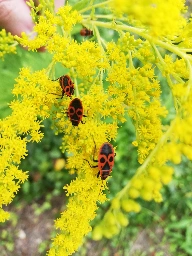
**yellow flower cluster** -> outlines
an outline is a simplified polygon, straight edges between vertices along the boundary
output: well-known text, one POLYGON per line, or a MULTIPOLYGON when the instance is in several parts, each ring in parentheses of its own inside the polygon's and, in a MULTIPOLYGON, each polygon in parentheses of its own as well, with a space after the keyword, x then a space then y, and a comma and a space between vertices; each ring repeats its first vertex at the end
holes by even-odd
MULTIPOLYGON (((173 92, 174 102, 177 102, 177 114, 175 118, 168 127, 164 127, 165 132, 161 132, 158 140, 154 144, 154 146, 141 167, 139 167, 133 178, 129 182, 122 191, 119 192, 112 202, 110 209, 106 214, 100 224, 96 226, 93 232, 93 238, 97 240, 102 238, 102 236, 109 237, 119 232, 120 227, 128 225, 128 222, 125 217, 124 212, 139 211, 141 207, 135 200, 140 197, 147 201, 155 200, 156 202, 160 202, 163 200, 160 191, 163 185, 167 184, 171 181, 174 170, 172 166, 167 165, 167 162, 175 164, 180 164, 182 160, 182 155, 186 156, 190 161, 192 158, 192 131, 191 133, 192 117, 191 113, 192 95, 191 89, 192 83, 192 70, 191 65, 188 60, 188 56, 184 59, 176 59, 175 61, 170 57, 166 55, 163 59, 158 52, 159 62, 157 65, 162 65, 160 69, 167 78, 170 74, 174 79, 169 78, 169 83, 173 92), (183 78, 188 79, 187 83, 183 78)), ((152 117, 152 113, 149 112, 142 121, 143 123, 152 117)), ((148 138, 145 135, 146 131, 145 127, 142 128, 145 133, 142 134, 143 141, 148 138)), ((154 78, 152 74, 148 73, 147 77, 151 80, 154 78)), ((133 68, 130 71, 133 79, 133 68)), ((137 146, 138 142, 136 141, 132 143, 137 146)), ((139 81, 143 84, 141 77, 138 81, 139 81)), ((145 144, 150 146, 150 141, 145 144)), ((138 79, 134 79, 135 84, 137 80, 138 79)), ((136 110, 132 112, 136 114, 136 110)), ((141 129, 137 132, 140 133, 141 129)), ((162 109, 162 115, 164 110, 162 109)), ((158 110, 157 113, 161 113, 158 110)))
MULTIPOLYGON (((50 111, 49 109, 52 105, 53 101, 53 97, 51 98, 46 97, 48 90, 52 90, 52 84, 48 79, 44 71, 39 71, 32 74, 29 69, 25 68, 20 71, 20 76, 16 79, 17 83, 13 90, 13 94, 18 98, 11 102, 10 106, 12 109, 12 114, 3 120, 0 120, 0 131, 1 135, 0 140, 0 147, 1 151, 0 160, 0 192, 1 190, 0 199, 0 209, 4 205, 6 205, 10 203, 20 187, 20 184, 24 182, 28 177, 27 172, 23 172, 18 169, 21 159, 26 157, 27 153, 26 144, 30 141, 40 141, 43 135, 40 131, 42 125, 38 118, 39 117, 45 118, 49 116, 50 111)), ((1 209, 0 221, 3 221, 8 218, 8 215, 1 209)))
POLYGON ((137 58, 139 60, 143 63, 154 63, 156 62, 155 58, 154 51, 151 45, 148 41, 142 41, 142 42, 136 50, 132 53, 133 57, 133 58, 137 58))
POLYGON ((188 79, 189 75, 189 71, 186 66, 186 63, 184 59, 177 59, 173 60, 173 59, 174 58, 169 55, 165 55, 164 59, 164 65, 163 74, 166 78, 167 75, 171 75, 175 76, 175 75, 185 79, 188 79))
POLYGON ((148 0, 133 1, 129 0, 113 0, 111 4, 113 8, 115 13, 122 14, 127 14, 129 22, 133 24, 133 25, 137 25, 142 27, 148 29, 150 34, 155 37, 162 37, 164 36, 172 38, 180 33, 182 29, 186 24, 186 20, 182 14, 186 11, 185 2, 184 0, 167 0, 169 1, 154 0, 156 1, 148 0))
MULTIPOLYGON (((141 165, 127 185, 117 194, 103 220, 93 231, 93 237, 98 240, 103 236, 110 238, 119 232, 120 228, 128 225, 129 221, 126 214, 132 212, 138 213, 141 209, 141 205, 135 200, 141 198, 147 201, 154 200, 161 203, 162 199, 160 191, 163 185, 168 184, 172 178, 173 168, 167 162, 177 164, 181 162, 182 154, 192 160, 192 135, 191 130, 192 120, 191 113, 192 95, 191 91, 192 75, 191 58, 183 51, 172 44, 169 40, 165 41, 164 36, 171 39, 180 32, 186 22, 181 13, 185 9, 183 0, 155 1, 147 0, 137 1, 113 0, 112 5, 116 8, 109 22, 97 21, 104 16, 94 12, 94 5, 83 7, 80 13, 70 6, 61 7, 55 15, 51 10, 53 1, 49 10, 43 7, 42 0, 38 10, 30 0, 35 22, 34 31, 37 35, 32 40, 24 33, 21 38, 15 37, 19 43, 31 50, 36 50, 43 46, 52 54, 52 61, 47 70, 43 70, 32 73, 28 68, 22 69, 12 93, 18 98, 10 104, 12 115, 0 121, 1 139, 0 137, 1 157, 0 189, 3 193, 0 197, 0 220, 3 221, 8 218, 8 214, 2 210, 2 205, 10 203, 22 182, 27 179, 27 174, 17 169, 21 159, 27 155, 26 143, 30 141, 40 141, 43 135, 40 131, 43 122, 37 119, 51 118, 53 122, 53 128, 56 134, 63 133, 61 149, 68 157, 66 165, 70 172, 76 174, 76 179, 64 187, 70 197, 67 208, 55 222, 55 226, 59 230, 48 253, 49 256, 64 255, 70 255, 75 252, 81 243, 84 236, 91 230, 90 221, 95 217, 98 203, 102 203, 107 200, 104 191, 107 183, 97 178, 98 168, 94 168, 94 159, 98 160, 98 150, 104 142, 115 140, 117 136, 119 124, 126 121, 125 114, 131 117, 135 130, 135 139, 132 144, 138 148, 138 160, 141 165), (160 84, 155 74, 157 67, 166 78, 173 94, 173 100, 177 109, 175 119, 168 125, 163 128, 161 118, 167 116, 167 111, 161 103, 161 93, 160 84), (58 100, 54 94, 60 94, 62 89, 58 81, 52 81, 56 62, 62 64, 74 83, 75 95, 58 100), (79 43, 71 37, 71 31, 76 23, 88 24, 92 28, 96 38, 96 42, 86 39, 79 43), (83 107, 82 120, 77 126, 73 126, 69 116, 69 105, 76 96, 80 99, 83 107), (117 31, 119 35, 117 42, 112 41, 108 43, 100 36, 99 26, 117 31), (133 24, 138 24, 144 29, 132 27, 126 24, 128 20, 133 24), (163 55, 165 50, 173 51, 173 56, 163 55), (128 14, 128 19, 124 16, 115 16, 115 12, 128 14), (92 19, 86 15, 81 14, 90 10, 92 19), (156 45, 164 50, 162 56, 156 45), (42 16, 35 15, 42 9, 42 16)), ((95 5, 101 7, 106 6, 107 1, 95 5)))
POLYGON ((47 9, 44 11, 42 16, 39 16, 39 18, 34 28, 34 32, 33 39, 30 38, 26 33, 22 33, 22 37, 15 36, 15 38, 19 43, 25 47, 28 47, 29 50, 36 50, 41 47, 46 47, 48 51, 52 52, 52 51, 54 47, 54 52, 57 48, 53 46, 55 42, 57 46, 61 44, 59 43, 62 43, 61 48, 57 49, 62 53, 64 49, 68 46, 69 42, 71 41, 69 31, 70 33, 72 29, 75 24, 81 21, 81 17, 79 13, 76 11, 71 11, 72 7, 70 6, 63 6, 65 7, 60 7, 58 13, 54 14, 50 11, 47 9), (65 34, 66 38, 61 37, 59 32, 57 32, 57 26, 59 26, 64 32, 64 36, 65 34))
POLYGON ((174 42, 177 43, 178 47, 183 48, 187 50, 187 49, 191 49, 192 47, 192 19, 190 18, 187 23, 185 27, 182 30, 179 36, 174 39, 174 42))
POLYGON ((109 57, 109 60, 113 60, 113 66, 109 70, 108 79, 113 85, 109 87, 108 91, 111 96, 117 98, 127 106, 129 115, 133 120, 135 125, 136 133, 136 140, 132 145, 138 146, 139 162, 143 163, 145 159, 153 149, 162 135, 161 126, 161 117, 165 117, 167 113, 166 109, 160 105, 160 89, 159 82, 155 79, 154 70, 150 64, 145 64, 142 68, 134 69, 132 62, 131 55, 126 56, 124 48, 121 49, 121 45, 116 45, 113 43, 109 43, 107 48, 109 57), (129 67, 126 66, 127 58, 129 61, 129 67))
POLYGON ((68 203, 67 208, 55 222, 56 228, 60 230, 53 241, 53 248, 51 248, 47 255, 51 256, 60 255, 66 256, 70 255, 76 251, 81 243, 84 236, 91 231, 90 222, 96 216, 97 202, 98 201, 102 203, 107 200, 105 194, 103 194, 104 184, 102 181, 97 179, 93 172, 87 169, 80 170, 79 177, 72 181, 71 184, 64 187, 67 191, 67 195, 72 195, 68 203))
POLYGON ((11 34, 12 33, 8 33, 4 30, 6 29, 2 29, 0 32, 0 59, 3 59, 4 55, 8 53, 14 53, 15 55, 16 51, 16 47, 15 43, 14 38, 11 34))
POLYGON ((97 43, 88 41, 83 42, 80 44, 75 41, 65 38, 60 37, 62 36, 56 35, 58 36, 53 36, 51 41, 50 42, 47 46, 48 51, 53 54, 55 54, 53 58, 55 62, 59 62, 67 68, 74 68, 76 72, 75 71, 76 75, 80 78, 84 78, 88 76, 94 76, 98 68, 105 68, 107 67, 107 63, 101 58, 103 58, 101 50, 97 43))

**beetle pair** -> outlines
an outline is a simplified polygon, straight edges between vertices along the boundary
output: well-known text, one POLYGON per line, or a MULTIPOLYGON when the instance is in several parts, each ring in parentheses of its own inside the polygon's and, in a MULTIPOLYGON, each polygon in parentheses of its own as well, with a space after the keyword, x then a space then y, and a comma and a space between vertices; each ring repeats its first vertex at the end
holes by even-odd
MULTIPOLYGON (((103 143, 99 151, 98 158, 98 160, 93 159, 94 162, 98 162, 99 163, 95 166, 91 166, 88 160, 86 160, 89 164, 91 168, 95 168, 98 167, 99 171, 97 176, 98 178, 100 174, 101 179, 104 180, 109 176, 112 170, 112 168, 114 164, 114 159, 115 155, 113 147, 110 143, 106 142, 107 143, 103 143)), ((78 126, 79 123, 82 122, 83 112, 83 107, 81 102, 78 98, 74 98, 70 103, 68 111, 68 115, 70 120, 74 126, 78 126)))
MULTIPOLYGON (((98 178, 100 174, 101 179, 104 180, 109 176, 112 170, 112 168, 114 164, 114 157, 115 155, 113 147, 110 143, 106 142, 107 143, 103 143, 99 151, 98 158, 98 160, 93 159, 94 162, 98 162, 99 163, 95 166, 91 166, 88 160, 86 160, 89 164, 91 168, 95 168, 98 167, 99 171, 97 176, 98 178)), ((78 126, 79 123, 82 122, 83 112, 83 107, 81 102, 78 98, 74 98, 70 103, 68 110, 68 115, 70 120, 74 126, 78 126)))
MULTIPOLYGON (((68 109, 67 114, 73 126, 78 126, 79 123, 82 122, 83 112, 83 108, 81 100, 77 98, 74 98, 70 103, 68 109)), ((62 90, 62 94, 61 98, 63 98, 64 95, 71 97, 74 93, 74 84, 71 79, 68 75, 64 75, 60 77, 57 79, 53 81, 55 81, 59 80, 60 85, 62 90)))

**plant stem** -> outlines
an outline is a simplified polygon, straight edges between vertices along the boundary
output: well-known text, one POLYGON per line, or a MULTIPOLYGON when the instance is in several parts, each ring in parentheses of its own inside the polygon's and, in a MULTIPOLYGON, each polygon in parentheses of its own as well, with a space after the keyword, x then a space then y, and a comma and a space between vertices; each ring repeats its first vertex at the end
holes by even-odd
POLYGON ((96 26, 107 28, 115 30, 123 30, 131 32, 136 34, 142 37, 152 43, 172 52, 184 59, 187 60, 192 60, 192 56, 190 56, 185 53, 179 49, 175 46, 166 42, 161 41, 160 39, 154 38, 147 33, 149 32, 145 29, 136 28, 131 26, 125 25, 127 24, 120 25, 112 23, 107 23, 99 21, 92 21, 92 23, 96 26))
POLYGON ((91 5, 79 11, 79 13, 82 13, 87 11, 93 8, 95 8, 102 7, 107 5, 112 1, 110 0, 103 2, 93 5, 91 5))
MULTIPOLYGON (((151 152, 145 161, 137 170, 136 175, 135 173, 134 178, 136 177, 146 170, 147 167, 153 159, 158 150, 162 147, 163 144, 167 141, 168 137, 173 129, 174 129, 176 122, 176 117, 172 122, 169 128, 159 141, 156 146, 151 152)), ((126 194, 131 184, 131 179, 124 188, 117 194, 116 198, 120 199, 121 198, 122 198, 124 194, 126 194)), ((112 210, 112 206, 111 206, 109 210, 112 210)))

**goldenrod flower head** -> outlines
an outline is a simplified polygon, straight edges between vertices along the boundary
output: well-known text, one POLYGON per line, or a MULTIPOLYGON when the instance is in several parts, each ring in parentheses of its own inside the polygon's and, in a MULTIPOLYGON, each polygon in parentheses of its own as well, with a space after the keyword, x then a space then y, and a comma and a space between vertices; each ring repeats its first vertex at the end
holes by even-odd
POLYGON ((57 13, 58 20, 56 24, 64 28, 65 31, 70 32, 75 24, 78 23, 80 23, 82 21, 82 17, 81 16, 76 10, 72 11, 72 7, 68 5, 62 7, 60 7, 57 13))
POLYGON ((158 203, 162 202, 163 200, 161 193, 158 191, 154 191, 154 201, 158 203))
POLYGON ((2 29, 0 32, 0 58, 3 59, 4 55, 8 53, 14 53, 15 55, 16 51, 16 48, 14 40, 14 38, 11 34, 10 32, 6 33, 5 29, 2 29))
POLYGON ((152 192, 144 189, 142 189, 141 192, 141 197, 146 201, 151 201, 153 198, 153 194, 151 193, 152 192))
POLYGON ((66 162, 65 161, 63 158, 59 158, 58 160, 57 158, 54 164, 54 167, 56 171, 60 171, 63 167, 64 168, 66 162))
POLYGON ((120 225, 124 227, 126 227, 129 223, 129 222, 126 216, 120 211, 118 211, 116 215, 116 218, 120 225))
POLYGON ((10 215, 9 213, 0 208, 0 222, 4 222, 9 219, 10 215))
POLYGON ((34 27, 34 30, 35 34, 30 37, 29 35, 26 35, 26 33, 22 33, 22 37, 15 36, 15 39, 22 45, 26 47, 31 50, 35 50, 39 48, 44 46, 46 47, 47 45, 48 52, 51 47, 50 48, 50 44, 55 41, 54 38, 56 38, 60 36, 59 32, 57 32, 57 26, 62 26, 67 34, 71 31, 73 26, 77 23, 81 21, 81 17, 79 13, 77 11, 73 11, 71 10, 71 6, 63 6, 65 7, 60 7, 57 13, 55 14, 51 13, 49 10, 45 10, 43 13, 39 18, 34 27))
POLYGON ((79 78, 83 78, 87 76, 91 76, 95 75, 99 67, 100 68, 105 68, 108 66, 108 62, 104 59, 100 48, 98 44, 94 42, 87 41, 83 42, 80 44, 75 41, 66 39, 58 40, 59 38, 58 39, 57 37, 55 41, 55 36, 54 36, 48 45, 48 50, 53 53, 54 53, 54 60, 61 63, 68 68, 75 68, 76 72, 76 74, 79 78))
POLYGON ((116 198, 114 198, 111 203, 113 209, 119 209, 120 207, 120 201, 116 198))
POLYGON ((133 187, 131 187, 128 192, 130 197, 131 198, 135 199, 135 198, 139 197, 140 194, 138 190, 133 187))
POLYGON ((122 199, 121 202, 122 209, 127 212, 136 211, 134 210, 138 211, 135 209, 138 209, 138 202, 137 204, 134 200, 128 199, 122 199))
POLYGON ((180 33, 181 29, 186 25, 186 21, 182 14, 186 9, 185 5, 185 1, 181 0, 169 0, 165 2, 160 0, 154 0, 156 1, 148 0, 135 1, 125 0, 112 0, 112 6, 115 12, 128 15, 129 21, 135 24, 139 24, 144 27, 148 29, 150 33, 154 36, 174 36, 180 33))
POLYGON ((89 222, 95 217, 97 208, 97 201, 102 203, 106 200, 106 196, 102 191, 104 188, 101 180, 97 179, 93 172, 87 172, 81 171, 78 176, 71 184, 64 187, 67 191, 67 195, 71 195, 67 208, 55 222, 56 229, 61 229, 55 238, 54 238, 53 242, 54 248, 49 251, 48 255, 52 255, 53 251, 55 251, 55 255, 69 255, 73 253, 79 246, 82 242, 83 237, 92 230, 91 229, 89 222))
POLYGON ((138 59, 143 63, 151 63, 155 62, 154 50, 153 49, 150 43, 146 40, 147 41, 142 41, 138 47, 133 53, 133 57, 138 59))
POLYGON ((187 79, 189 76, 189 72, 187 68, 186 67, 186 61, 185 63, 184 59, 179 59, 173 60, 173 58, 169 55, 165 55, 164 60, 165 67, 164 70, 163 75, 165 75, 172 74, 172 75, 176 74, 183 77, 183 78, 187 79))
POLYGON ((191 34, 192 28, 192 20, 191 16, 188 20, 187 24, 186 25, 182 30, 179 36, 175 40, 178 44, 179 42, 179 47, 184 48, 190 48, 188 49, 192 48, 192 32, 191 34))
POLYGON ((13 93, 17 98, 10 103, 10 107, 12 108, 12 114, 4 119, 0 121, 0 127, 1 136, 0 140, 1 154, 0 168, 3 179, 2 184, 2 198, 0 207, 4 204, 6 205, 10 203, 20 187, 20 184, 24 182, 28 177, 27 173, 19 170, 17 165, 20 164, 21 159, 27 156, 26 144, 30 141, 40 141, 43 135, 40 131, 42 125, 38 118, 38 117, 47 118, 50 114, 50 109, 54 101, 53 97, 48 93, 53 90, 52 88, 52 83, 47 77, 44 70, 33 73, 32 74, 28 68, 23 68, 20 72, 20 76, 16 79, 17 83, 13 89, 13 93), (6 186, 3 185, 4 182, 6 186))
POLYGON ((102 226, 100 225, 96 226, 93 230, 92 235, 92 239, 98 241, 96 240, 101 240, 103 236, 102 230, 102 226))
POLYGON ((152 179, 155 181, 159 181, 160 179, 160 171, 157 167, 151 166, 150 167, 148 171, 149 175, 151 178, 152 179))
MULTIPOLYGON (((137 197, 149 201, 162 202, 162 197, 160 191, 163 185, 168 183, 172 179, 173 168, 167 165, 167 161, 177 164, 181 162, 182 154, 192 160, 191 146, 192 136, 191 130, 192 122, 191 108, 192 100, 192 76, 191 57, 187 55, 187 49, 182 49, 181 42, 178 47, 171 43, 181 39, 181 30, 184 26, 183 34, 187 37, 191 34, 185 30, 191 27, 191 20, 185 28, 186 22, 182 15, 185 8, 182 0, 167 0, 169 2, 145 0, 138 1, 112 0, 112 6, 117 5, 110 22, 102 22, 92 6, 90 7, 92 20, 79 13, 89 10, 89 6, 78 12, 68 5, 59 9, 57 13, 53 13, 53 1, 41 0, 37 8, 31 0, 29 4, 33 13, 35 37, 23 34, 21 38, 15 37, 17 41, 30 50, 36 50, 43 46, 52 54, 52 61, 47 70, 31 72, 29 68, 22 68, 13 91, 14 99, 10 104, 12 114, 0 122, 1 131, 0 144, 1 149, 0 174, 0 189, 3 193, 0 197, 0 211, 2 206, 10 203, 21 185, 27 178, 27 174, 18 169, 21 159, 26 157, 27 153, 26 145, 30 141, 38 142, 43 138, 43 134, 40 129, 43 125, 42 120, 49 117, 53 120, 52 124, 55 134, 62 133, 63 137, 60 148, 67 156, 66 163, 62 162, 76 177, 70 184, 63 187, 70 198, 66 209, 54 223, 59 232, 53 240, 53 245, 47 255, 70 255, 75 252, 81 243, 84 236, 91 231, 90 221, 94 219, 98 207, 97 203, 102 203, 107 200, 104 190, 107 186, 106 182, 96 177, 102 171, 100 167, 92 168, 93 160, 99 160, 99 150, 104 143, 116 139, 119 126, 126 121, 126 114, 130 118, 135 129, 135 136, 132 143, 138 150, 138 160, 141 165, 136 171, 123 190, 119 192, 113 200, 109 210, 93 233, 93 237, 97 240, 104 236, 110 238, 119 232, 120 228, 128 225, 129 221, 125 213, 141 211, 141 206, 137 201, 137 197), (156 72, 157 67, 166 78, 172 93, 176 116, 170 124, 162 126, 162 118, 167 116, 168 112, 161 102, 161 89, 159 79, 156 72), (71 77, 75 88, 75 94, 68 98, 65 94, 59 101, 54 94, 60 94, 62 90, 58 80, 54 82, 54 65, 60 63, 71 77), (92 29, 97 40, 83 38, 80 43, 72 38, 72 29, 76 23, 80 23, 92 29), (82 120, 77 126, 73 126, 69 114, 69 106, 75 97, 79 98, 83 106, 82 120), (99 26, 116 30, 119 36, 118 40, 106 43, 100 35, 99 26), (115 16, 116 12, 123 14, 120 18, 115 16), (137 24, 139 27, 129 26, 126 22, 133 25, 137 24), (164 51, 174 53, 171 57, 164 51), (38 17, 39 10, 43 14, 38 17)), ((190 44, 190 38, 183 38, 183 48, 190 44)), ((0 220, 5 220, 8 216, 7 212, 1 211, 0 220)), ((115 169, 109 173, 113 176, 115 169)))

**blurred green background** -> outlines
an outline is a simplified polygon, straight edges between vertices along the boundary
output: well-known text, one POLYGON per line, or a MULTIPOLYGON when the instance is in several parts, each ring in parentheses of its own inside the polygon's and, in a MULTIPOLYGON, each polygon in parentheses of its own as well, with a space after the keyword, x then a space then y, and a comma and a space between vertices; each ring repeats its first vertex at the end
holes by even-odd
MULTIPOLYGON (((61 210, 64 210, 67 202, 63 188, 64 185, 69 183, 75 176, 69 175, 67 170, 65 170, 65 156, 59 149, 61 142, 62 135, 55 136, 51 128, 51 121, 45 119, 44 126, 42 129, 45 135, 40 143, 28 144, 28 157, 22 161, 20 168, 25 171, 29 171, 29 180, 24 183, 20 191, 16 196, 13 202, 7 209, 12 212, 10 221, 0 225, 0 256, 15 255, 13 256, 26 255, 45 255, 46 250, 49 248, 50 238, 56 233, 53 229, 53 220, 58 217, 61 210)), ((130 225, 121 231, 119 235, 110 240, 104 239, 98 242, 92 241, 90 233, 84 240, 83 244, 75 255, 80 256, 88 255, 91 256, 103 255, 101 256, 148 255, 155 256, 168 255, 192 255, 192 194, 191 190, 192 182, 192 163, 184 158, 182 164, 176 167, 173 181, 166 187, 162 189, 164 201, 159 204, 152 202, 141 201, 142 209, 141 213, 129 215, 130 225)), ((14 85, 14 80, 18 75, 20 67, 30 66, 33 71, 45 68, 50 64, 51 57, 47 52, 41 53, 28 52, 18 47, 18 55, 6 55, 4 61, 0 61, 0 118, 4 118, 11 113, 8 105, 13 98, 11 92, 14 85)), ((113 145, 117 146, 116 153, 115 164, 112 175, 108 182, 109 186, 108 198, 112 199, 126 184, 134 174, 138 166, 136 149, 131 144, 135 137, 134 128, 131 121, 127 115, 127 122, 120 125, 117 139, 113 145)), ((162 89, 162 100, 170 112, 169 118, 163 121, 168 122, 174 112, 172 105, 170 92, 164 79, 157 73, 162 89)), ((101 220, 109 207, 109 201, 103 205, 99 206, 98 215, 92 224, 93 226, 101 220)), ((100 33, 105 36, 106 40, 116 39, 116 34, 107 34, 105 30, 100 33)), ((55 73, 59 76, 63 74, 64 70, 60 65, 55 73)), ((77 34, 76 40, 83 40, 77 34)))

